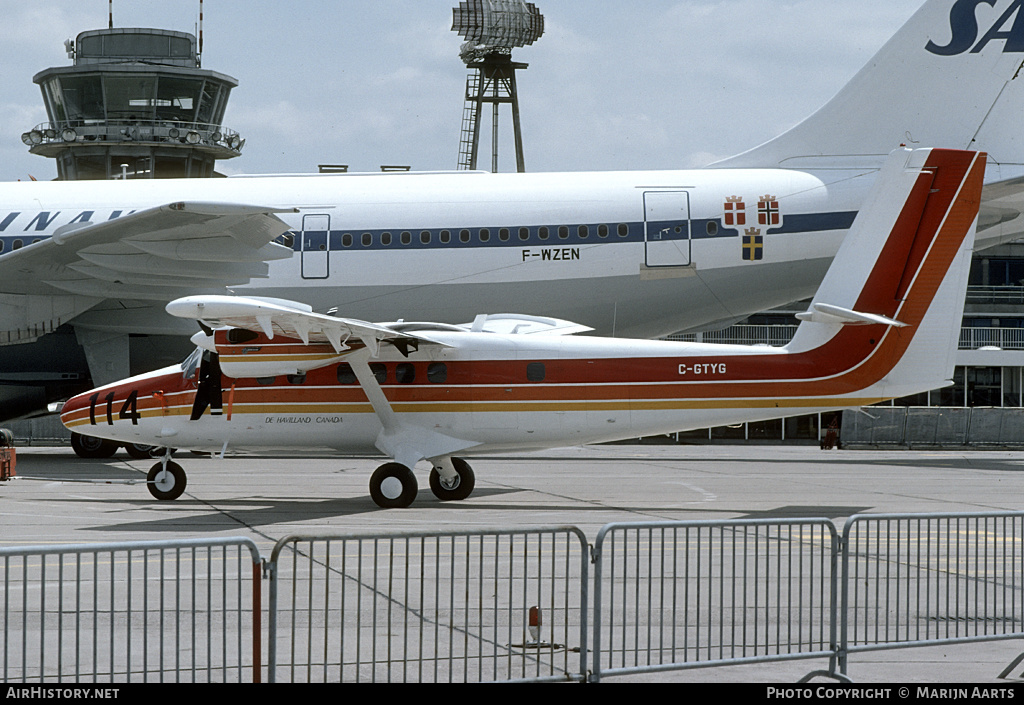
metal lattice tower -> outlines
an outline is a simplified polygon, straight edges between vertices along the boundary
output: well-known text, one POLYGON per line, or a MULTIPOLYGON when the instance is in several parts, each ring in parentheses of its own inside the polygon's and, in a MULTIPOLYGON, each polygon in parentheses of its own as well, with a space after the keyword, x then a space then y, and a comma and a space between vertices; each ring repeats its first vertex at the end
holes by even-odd
POLYGON ((525 172, 525 165, 516 79, 516 70, 528 68, 527 64, 512 62, 511 49, 532 44, 544 34, 544 18, 533 3, 514 0, 466 0, 453 10, 453 30, 466 39, 461 48, 460 54, 468 69, 458 168, 465 170, 477 169, 480 137, 480 121, 484 103, 492 104, 492 171, 498 172, 499 108, 501 104, 510 104, 512 113, 518 172, 525 172))

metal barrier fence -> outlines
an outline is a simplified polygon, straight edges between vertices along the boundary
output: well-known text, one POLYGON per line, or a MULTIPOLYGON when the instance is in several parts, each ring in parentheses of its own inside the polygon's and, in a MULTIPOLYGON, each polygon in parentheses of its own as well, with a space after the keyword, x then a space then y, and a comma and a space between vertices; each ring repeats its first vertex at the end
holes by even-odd
POLYGON ((1024 638, 1024 517, 1024 513, 980 513, 976 514, 861 515, 849 518, 843 531, 843 580, 840 671, 847 673, 847 655, 863 652, 917 646, 1024 638))
POLYGON ((245 539, 145 542, 0 549, 0 571, 2 575, 2 681, 7 682, 101 682, 190 681, 194 682, 259 681, 261 660, 260 557, 255 544, 245 539))
POLYGON ((261 680, 262 579, 269 579, 268 681, 462 682, 523 680, 593 682, 614 676, 680 669, 827 658, 828 669, 809 673, 847 681, 849 657, 865 651, 1024 638, 1024 513, 860 515, 848 519, 841 537, 827 519, 613 523, 602 528, 592 549, 575 526, 493 531, 290 537, 278 542, 263 570, 256 546, 247 538, 0 549, 3 681, 69 681, 118 682, 180 680, 209 682, 261 680), (589 614, 590 562, 593 567, 593 615, 589 614))
POLYGON ((959 447, 966 446, 989 447, 1018 447, 1024 444, 1024 408, 965 407, 872 407, 865 412, 843 411, 841 437, 844 447, 959 447))
POLYGON ((506 680, 584 680, 587 648, 588 554, 585 536, 573 526, 516 531, 289 537, 278 542, 271 557, 269 681, 460 682, 506 680))
POLYGON ((615 675, 744 663, 829 657, 835 671, 838 539, 834 525, 825 518, 787 521, 686 522, 611 524, 600 530, 594 549, 595 577, 592 681, 615 675))

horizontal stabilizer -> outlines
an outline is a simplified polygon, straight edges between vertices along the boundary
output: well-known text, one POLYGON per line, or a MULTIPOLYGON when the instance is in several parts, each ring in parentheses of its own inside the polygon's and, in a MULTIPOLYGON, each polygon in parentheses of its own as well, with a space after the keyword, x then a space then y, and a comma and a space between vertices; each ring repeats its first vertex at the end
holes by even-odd
POLYGON ((897 327, 906 327, 906 324, 890 318, 876 314, 864 313, 833 305, 821 303, 812 303, 809 311, 795 315, 801 321, 847 325, 880 324, 897 327))

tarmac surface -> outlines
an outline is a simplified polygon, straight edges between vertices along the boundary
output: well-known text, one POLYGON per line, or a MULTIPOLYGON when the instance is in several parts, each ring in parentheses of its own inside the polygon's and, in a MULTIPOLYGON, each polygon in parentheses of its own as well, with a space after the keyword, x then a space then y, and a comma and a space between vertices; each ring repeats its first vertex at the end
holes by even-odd
MULTIPOLYGON (((477 479, 475 493, 465 502, 441 503, 431 494, 421 469, 419 499, 407 510, 380 510, 369 497, 368 480, 381 458, 340 457, 328 451, 237 453, 222 460, 179 452, 176 460, 189 475, 185 495, 173 502, 153 500, 143 482, 154 461, 129 459, 123 451, 110 460, 79 460, 69 448, 17 448, 17 479, 0 485, 0 547, 238 536, 253 539, 266 557, 278 539, 295 534, 478 529, 574 525, 593 543, 600 528, 610 522, 825 517, 833 520, 841 533, 845 518, 858 513, 932 513, 1024 510, 1024 451, 823 451, 812 445, 605 445, 471 460, 477 479)), ((998 687, 1024 682, 1024 664, 1006 681, 996 677, 1024 648, 1019 640, 859 654, 851 657, 850 673, 859 683, 978 683, 998 687)), ((671 682, 791 683, 825 664, 811 661, 670 672, 628 680, 671 682)))

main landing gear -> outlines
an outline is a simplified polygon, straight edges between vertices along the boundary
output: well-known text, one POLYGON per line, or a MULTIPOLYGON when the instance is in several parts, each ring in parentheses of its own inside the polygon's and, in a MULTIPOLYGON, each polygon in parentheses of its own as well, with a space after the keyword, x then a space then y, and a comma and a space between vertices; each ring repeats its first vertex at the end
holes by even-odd
POLYGON ((132 459, 144 459, 160 456, 160 449, 154 446, 143 444, 126 444, 72 432, 71 437, 71 446, 78 457, 89 459, 104 459, 112 457, 123 446, 132 459))
MULTIPOLYGON (((392 462, 380 466, 372 475, 370 481, 370 495, 374 502, 382 508, 405 508, 411 505, 418 493, 418 483, 412 470, 403 464, 392 462)), ((451 458, 450 462, 455 475, 447 478, 440 470, 437 466, 431 470, 429 481, 431 490, 436 497, 442 501, 459 501, 469 497, 475 486, 475 476, 470 464, 459 458, 451 458)), ((444 470, 444 461, 438 464, 444 470)))

